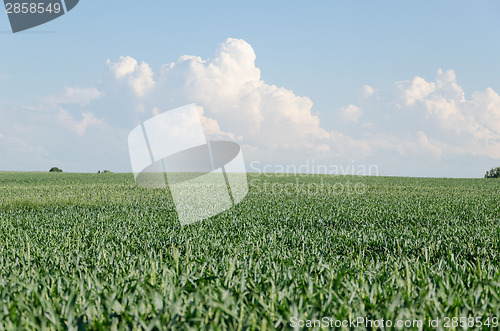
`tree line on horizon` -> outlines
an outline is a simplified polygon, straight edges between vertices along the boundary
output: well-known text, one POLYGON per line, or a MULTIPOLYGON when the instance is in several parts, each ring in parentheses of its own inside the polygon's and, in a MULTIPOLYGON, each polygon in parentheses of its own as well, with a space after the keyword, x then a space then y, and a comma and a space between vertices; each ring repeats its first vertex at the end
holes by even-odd
MULTIPOLYGON (((497 167, 495 168, 490 169, 492 170, 486 171, 486 175, 485 173, 484 178, 500 178, 500 167, 497 167)), ((53 167, 48 171, 50 172, 54 172, 58 173, 63 172, 63 170, 57 167, 53 167)), ((114 173, 111 171, 106 169, 104 170, 98 170, 97 174, 98 173, 114 173)))
MULTIPOLYGON (((62 173, 63 171, 63 170, 57 167, 52 167, 49 171, 49 172, 62 173)), ((99 171, 96 173, 102 174, 100 173, 105 174, 113 173, 112 171, 106 169, 104 170, 97 170, 99 171)))

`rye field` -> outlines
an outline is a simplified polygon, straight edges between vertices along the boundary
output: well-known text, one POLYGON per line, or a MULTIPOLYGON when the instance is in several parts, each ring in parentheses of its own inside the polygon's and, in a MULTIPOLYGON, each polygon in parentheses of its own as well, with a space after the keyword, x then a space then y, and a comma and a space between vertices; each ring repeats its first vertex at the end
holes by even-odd
MULTIPOLYGON (((249 174, 249 194, 239 205, 207 220, 181 228, 171 199, 166 190, 137 187, 131 174, 4 173, 0 175, 0 330, 31 329, 107 330, 114 329, 174 329, 255 330, 292 328, 292 321, 321 320, 325 317, 341 321, 358 318, 423 321, 422 327, 412 325, 409 329, 430 329, 429 320, 440 318, 443 331, 465 329, 452 324, 453 318, 480 318, 481 324, 468 325, 470 329, 494 329, 500 315, 500 179, 450 179, 301 175, 296 176, 249 174), (451 320, 448 328, 442 323, 446 317, 451 320)), ((345 325, 338 329, 378 329, 374 327, 345 325)))

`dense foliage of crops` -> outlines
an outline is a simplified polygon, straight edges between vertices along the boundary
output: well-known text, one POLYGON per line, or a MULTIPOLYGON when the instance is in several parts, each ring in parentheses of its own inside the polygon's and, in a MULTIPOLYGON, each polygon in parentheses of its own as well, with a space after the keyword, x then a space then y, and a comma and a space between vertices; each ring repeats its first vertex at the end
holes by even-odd
POLYGON ((249 175, 250 189, 248 196, 239 205, 208 220, 183 227, 179 225, 173 204, 166 191, 136 187, 131 174, 0 173, 0 329, 33 328, 147 329, 171 327, 253 329, 290 327, 290 318, 319 319, 325 316, 340 319, 363 317, 391 319, 427 319, 447 316, 500 317, 500 181, 483 179, 433 179, 333 176, 281 176, 249 175))

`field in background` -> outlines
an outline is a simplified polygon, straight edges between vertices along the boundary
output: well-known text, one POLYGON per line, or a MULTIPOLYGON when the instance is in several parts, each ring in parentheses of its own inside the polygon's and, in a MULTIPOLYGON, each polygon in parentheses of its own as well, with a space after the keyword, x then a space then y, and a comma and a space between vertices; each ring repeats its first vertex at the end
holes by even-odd
POLYGON ((160 328, 188 326, 195 328, 281 328, 290 325, 290 318, 319 319, 326 316, 341 320, 359 317, 412 320, 461 316, 500 317, 500 181, 493 179, 434 179, 334 176, 269 176, 249 174, 250 190, 248 196, 236 207, 208 220, 183 227, 179 225, 173 204, 165 190, 137 188, 131 174, 0 173, 0 329, 20 327, 67 328, 160 328))

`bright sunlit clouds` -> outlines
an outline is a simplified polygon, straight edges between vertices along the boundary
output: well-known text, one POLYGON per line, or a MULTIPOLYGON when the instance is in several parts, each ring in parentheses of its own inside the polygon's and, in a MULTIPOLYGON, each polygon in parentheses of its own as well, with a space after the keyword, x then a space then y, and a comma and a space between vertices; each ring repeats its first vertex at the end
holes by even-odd
POLYGON ((131 170, 126 135, 139 123, 173 108, 195 103, 205 131, 210 138, 235 141, 242 147, 247 165, 254 161, 261 165, 299 165, 308 163, 328 166, 377 165, 381 175, 449 177, 482 177, 485 171, 500 164, 500 65, 497 60, 500 55, 500 31, 497 2, 489 1, 480 6, 460 0, 452 2, 401 2, 392 0, 383 3, 307 2, 198 3, 193 6, 182 3, 157 3, 155 9, 124 3, 116 15, 109 16, 116 8, 110 3, 101 3, 102 12, 95 12, 95 5, 82 3, 72 14, 43 26, 54 33, 3 34, 0 71, 0 170, 45 170, 57 165, 66 171, 94 172, 102 168, 124 173, 131 170))
MULTIPOLYGON (((392 83, 397 87, 383 98, 377 98, 377 88, 367 85, 362 86, 363 108, 353 103, 333 111, 340 122, 346 123, 343 130, 327 131, 314 109, 314 102, 306 96, 300 96, 285 87, 279 87, 262 79, 260 69, 255 65, 256 55, 251 45, 242 39, 229 38, 219 45, 213 58, 204 59, 197 56, 185 55, 174 61, 168 61, 155 72, 145 59, 137 59, 127 56, 106 60, 106 80, 91 87, 61 87, 62 93, 46 97, 44 103, 24 113, 29 115, 11 116, 10 122, 25 132, 41 123, 44 129, 20 136, 6 125, 0 127, 5 134, 3 146, 12 154, 23 153, 22 149, 15 150, 16 144, 7 144, 7 139, 16 139, 19 146, 39 147, 45 157, 56 154, 56 150, 43 148, 42 131, 50 131, 54 140, 70 141, 90 158, 92 150, 113 150, 115 155, 125 153, 123 138, 127 131, 127 125, 116 126, 113 121, 116 116, 129 118, 128 124, 133 127, 133 119, 145 119, 184 104, 196 103, 203 124, 212 139, 235 140, 243 146, 248 162, 257 160, 263 164, 293 163, 314 160, 319 163, 336 164, 351 162, 378 164, 389 173, 392 165, 384 163, 383 155, 409 162, 421 157, 440 162, 448 155, 478 156, 500 159, 500 96, 492 89, 471 92, 471 97, 466 98, 453 70, 437 70, 435 79, 427 80, 419 76, 392 83), (129 104, 124 108, 104 109, 112 105, 120 105, 123 99, 129 104), (389 121, 394 125, 394 130, 383 126, 389 121), (101 143, 88 142, 99 136, 101 143), (68 130, 74 137, 67 138, 68 130), (106 139, 106 135, 116 139, 106 139)), ((117 169, 127 172, 127 166, 110 159, 117 169)), ((125 156, 116 159, 126 160, 125 156)))

